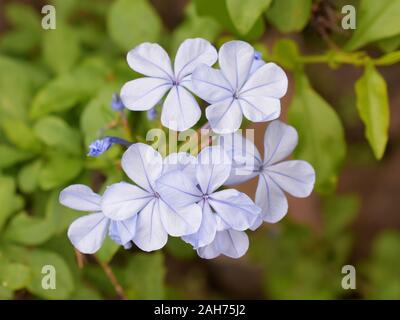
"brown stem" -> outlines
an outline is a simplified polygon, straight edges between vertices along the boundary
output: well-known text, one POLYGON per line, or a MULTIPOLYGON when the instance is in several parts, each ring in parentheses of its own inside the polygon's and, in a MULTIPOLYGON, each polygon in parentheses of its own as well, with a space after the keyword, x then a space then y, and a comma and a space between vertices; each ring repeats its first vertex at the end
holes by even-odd
POLYGON ((97 256, 94 256, 99 265, 101 266, 105 273, 108 278, 112 284, 117 294, 120 299, 124 300, 128 299, 126 297, 123 289, 115 275, 112 269, 106 262, 102 262, 97 256))

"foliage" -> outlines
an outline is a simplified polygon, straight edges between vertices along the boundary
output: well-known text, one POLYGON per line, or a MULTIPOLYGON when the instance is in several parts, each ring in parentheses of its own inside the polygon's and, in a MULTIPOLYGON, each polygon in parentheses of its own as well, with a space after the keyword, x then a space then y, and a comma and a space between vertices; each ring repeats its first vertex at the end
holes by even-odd
MULTIPOLYGON (((338 178, 345 159, 347 148, 343 121, 334 104, 330 104, 315 88, 306 68, 311 64, 324 64, 334 69, 344 64, 363 69, 362 74, 354 85, 356 100, 354 107, 365 127, 365 136, 377 160, 383 158, 388 140, 389 100, 386 82, 379 69, 400 62, 400 19, 400 1, 356 0, 356 8, 360 11, 355 32, 335 37, 336 46, 325 49, 322 54, 303 55, 296 42, 286 34, 295 32, 307 37, 311 30, 312 8, 319 5, 321 1, 301 0, 193 0, 186 6, 183 20, 173 30, 167 29, 163 19, 149 0, 82 1, 77 0, 61 1, 53 0, 57 13, 57 30, 44 30, 40 28, 41 12, 29 5, 9 3, 4 12, 10 28, 0 36, 0 299, 9 299, 28 295, 35 298, 53 299, 114 298, 116 294, 102 267, 111 265, 128 298, 141 299, 169 297, 165 282, 167 254, 180 261, 196 259, 191 249, 177 242, 171 241, 164 251, 154 254, 123 252, 110 240, 95 257, 84 259, 84 268, 78 268, 73 248, 66 238, 67 227, 78 214, 57 204, 59 191, 70 183, 85 183, 99 190, 112 181, 119 181, 122 175, 118 162, 122 150, 115 146, 100 158, 92 159, 85 156, 87 144, 100 136, 110 134, 130 139, 141 139, 150 125, 144 113, 125 113, 132 130, 128 130, 121 117, 109 107, 112 93, 117 92, 123 83, 135 76, 125 62, 126 52, 141 42, 160 42, 172 53, 182 40, 191 37, 204 37, 217 45, 228 38, 239 38, 253 43, 264 55, 265 60, 277 62, 294 76, 295 92, 289 108, 289 122, 299 130, 299 146, 294 157, 307 160, 315 167, 317 175, 316 189, 323 199, 323 226, 319 232, 289 221, 256 233, 251 239, 254 247, 249 256, 264 269, 263 284, 267 298, 340 298, 345 294, 340 287, 340 267, 349 260, 353 239, 349 226, 358 212, 358 198, 351 195, 335 195, 338 178), (54 265, 57 270, 57 289, 48 291, 41 287, 42 265, 54 265), (280 32, 270 51, 262 40, 265 34, 276 32, 280 32), (365 51, 371 46, 379 53, 373 57, 365 51)), ((399 268, 398 231, 380 236, 375 242, 371 258, 364 263, 363 274, 367 284, 357 292, 362 297, 399 299, 399 282, 393 282, 399 268)))

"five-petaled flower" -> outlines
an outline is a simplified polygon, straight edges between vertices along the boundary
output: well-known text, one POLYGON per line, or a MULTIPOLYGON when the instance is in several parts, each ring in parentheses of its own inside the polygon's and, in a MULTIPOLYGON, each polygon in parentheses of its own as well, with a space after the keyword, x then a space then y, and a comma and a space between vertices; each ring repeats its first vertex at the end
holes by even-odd
POLYGON ((175 205, 184 207, 193 202, 198 203, 202 209, 202 216, 200 228, 197 232, 181 237, 193 246, 202 258, 213 258, 221 254, 236 258, 241 257, 248 249, 248 238, 244 231, 254 224, 261 210, 247 195, 234 189, 216 190, 227 181, 231 171, 231 162, 228 156, 221 147, 216 146, 204 148, 198 156, 195 167, 189 163, 184 169, 171 171, 163 175, 157 182, 158 190, 163 197, 173 200, 175 205), (190 172, 195 173, 190 176, 190 172))
POLYGON ((280 99, 287 91, 288 80, 284 71, 274 63, 262 63, 259 56, 255 54, 253 47, 242 41, 230 41, 220 47, 218 60, 221 70, 216 69, 204 64, 197 67, 192 75, 192 83, 193 91, 201 98, 211 104, 206 108, 206 116, 212 128, 216 133, 225 134, 237 131, 241 124, 243 115, 248 119, 254 122, 261 122, 273 120, 280 116, 280 99))
POLYGON ((127 56, 127 60, 130 67, 135 71, 147 76, 127 82, 121 89, 121 98, 126 108, 136 111, 145 111, 154 107, 162 98, 169 91, 163 104, 161 115, 161 121, 164 126, 173 130, 182 131, 190 128, 197 123, 201 115, 201 110, 196 100, 187 89, 191 90, 191 75, 194 69, 200 64, 211 66, 217 61, 217 53, 214 47, 206 40, 199 38, 195 39, 189 39, 183 42, 178 49, 175 59, 173 69, 169 57, 165 50, 157 44, 148 43, 144 43, 138 46, 129 52, 127 56))
POLYGON ((283 191, 287 192, 293 196, 302 198, 309 196, 313 189, 315 181, 315 172, 312 166, 308 162, 300 160, 290 160, 282 161, 290 155, 296 146, 298 141, 298 134, 294 128, 278 120, 270 123, 264 135, 264 159, 262 160, 260 153, 251 141, 238 134, 234 134, 220 137, 220 144, 228 154, 232 160, 233 164, 231 174, 225 185, 233 185, 241 183, 251 179, 257 176, 259 177, 255 200, 256 204, 262 208, 262 217, 256 221, 252 228, 255 229, 261 224, 263 220, 270 223, 275 223, 282 219, 286 214, 288 210, 288 203, 285 195, 283 191))

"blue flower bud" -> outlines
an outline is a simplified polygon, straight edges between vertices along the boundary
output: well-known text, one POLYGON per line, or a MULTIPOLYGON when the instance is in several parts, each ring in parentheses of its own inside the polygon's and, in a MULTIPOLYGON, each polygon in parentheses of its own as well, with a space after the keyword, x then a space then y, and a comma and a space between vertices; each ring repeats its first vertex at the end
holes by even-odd
POLYGON ((89 145, 89 153, 86 155, 90 156, 94 156, 96 157, 102 154, 110 148, 113 144, 112 139, 109 137, 104 137, 106 138, 96 140, 89 145))
POLYGON ((255 51, 254 55, 254 59, 257 60, 261 60, 262 58, 262 53, 258 51, 255 51))
POLYGON ((147 116, 148 120, 150 120, 151 121, 156 119, 157 115, 157 110, 154 108, 151 109, 147 111, 147 116))
POLYGON ((111 106, 114 111, 122 111, 125 107, 120 97, 117 93, 114 93, 112 97, 111 104, 111 106))

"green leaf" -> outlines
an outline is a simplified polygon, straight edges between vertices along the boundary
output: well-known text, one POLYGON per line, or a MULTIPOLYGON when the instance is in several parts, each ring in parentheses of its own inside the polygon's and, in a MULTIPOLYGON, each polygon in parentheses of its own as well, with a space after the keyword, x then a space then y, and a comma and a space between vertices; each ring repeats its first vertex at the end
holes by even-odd
POLYGON ((1 126, 8 140, 16 146, 22 150, 36 152, 40 151, 41 147, 40 141, 37 138, 32 129, 28 124, 21 120, 8 118, 1 123, 1 126))
POLYGON ((288 118, 289 122, 298 130, 299 136, 299 144, 294 153, 296 158, 305 160, 311 163, 316 171, 316 190, 325 193, 332 192, 336 186, 338 171, 345 157, 346 147, 343 127, 339 118, 336 113, 328 103, 313 90, 305 74, 296 74, 296 92, 289 110, 288 118))
POLYGON ((57 23, 56 29, 49 29, 44 32, 42 47, 44 60, 53 72, 57 74, 61 74, 70 70, 76 63, 80 55, 80 47, 77 35, 74 32, 69 26, 63 23, 57 23))
POLYGON ((0 169, 9 167, 21 162, 22 162, 31 158, 35 155, 31 153, 32 152, 17 149, 3 144, 0 144, 0 155, 1 153, 0 162, 0 169))
POLYGON ((398 253, 400 244, 400 233, 395 231, 385 231, 379 235, 374 242, 370 259, 363 264, 363 274, 368 278, 369 286, 365 296, 369 299, 383 299, 400 300, 400 279, 398 276, 400 268, 400 258, 398 253))
POLYGON ((43 164, 41 160, 36 160, 22 167, 18 174, 18 185, 21 190, 22 191, 26 193, 30 193, 36 190, 38 183, 38 179, 41 168, 43 164))
POLYGON ((400 33, 400 21, 398 17, 400 16, 400 1, 386 0, 377 1, 375 0, 362 0, 360 7, 357 13, 357 27, 352 37, 346 45, 346 49, 351 50, 355 50, 365 45, 374 41, 394 36, 400 33))
POLYGON ((365 67, 364 73, 360 79, 358 79, 355 85, 355 89, 357 101, 357 109, 362 120, 365 126, 365 134, 377 159, 381 159, 384 153, 388 139, 389 117, 389 107, 386 83, 384 79, 371 63, 365 67))
POLYGON ((161 21, 153 7, 149 3, 147 0, 116 0, 111 7, 107 19, 108 32, 115 43, 121 47, 124 51, 132 49, 135 46, 143 42, 157 42, 160 36, 162 28, 161 21))
POLYGON ((246 35, 241 35, 237 30, 232 20, 228 11, 227 6, 226 0, 194 0, 194 1, 198 15, 203 16, 211 17, 218 23, 232 33, 248 41, 260 38, 259 37, 263 34, 265 29, 262 17, 258 19, 246 35))
POLYGON ((312 0, 275 0, 267 11, 266 14, 268 21, 280 31, 284 33, 294 32, 298 32, 302 30, 306 25, 310 17, 312 4, 312 0))
POLYGON ((323 204, 323 215, 325 226, 325 234, 328 236, 337 237, 341 237, 340 233, 353 222, 360 208, 360 199, 355 195, 332 195, 325 198, 323 204))
POLYGON ((185 259, 190 259, 195 257, 196 256, 196 252, 191 245, 188 244, 181 239, 176 237, 171 237, 168 241, 167 245, 166 246, 167 251, 172 255, 178 258, 185 259))
POLYGON ((47 219, 40 218, 27 215, 25 212, 21 212, 13 218, 7 228, 4 237, 8 240, 19 244, 28 245, 38 245, 44 243, 52 237, 54 233, 54 228, 51 220, 47 219))
POLYGON ((74 290, 74 281, 69 267, 61 256, 53 252, 39 249, 36 249, 31 251, 26 259, 31 270, 32 280, 28 286, 28 290, 35 295, 47 299, 68 299, 74 290), (54 267, 56 274, 56 289, 46 289, 42 287, 42 281, 46 274, 47 273, 42 273, 43 267, 47 265, 54 267))
POLYGON ((250 0, 246 1, 238 0, 226 0, 226 4, 228 11, 233 23, 238 31, 243 35, 247 34, 255 24, 258 19, 262 14, 269 6, 271 4, 271 0, 250 0))
POLYGON ((125 287, 126 296, 131 299, 163 299, 165 296, 164 280, 165 274, 164 259, 161 252, 157 252, 155 253, 137 253, 130 259, 128 265, 123 270, 122 277, 123 281, 121 282, 125 287))
POLYGON ((83 165, 82 159, 74 157, 70 155, 57 152, 51 154, 41 169, 39 175, 39 184, 41 188, 45 190, 49 190, 63 185, 69 182, 77 176, 81 172, 83 165))
POLYGON ((91 60, 86 63, 81 65, 71 72, 60 76, 51 81, 37 93, 33 100, 30 112, 30 116, 35 119, 51 113, 60 112, 65 111, 81 103, 85 102, 98 91, 104 83, 109 72, 108 68, 104 64, 106 63, 100 60, 91 60))
POLYGON ((7 289, 12 291, 21 289, 27 286, 31 279, 31 275, 29 267, 23 264, 19 263, 11 262, 3 256, 2 252, 0 252, 0 287, 7 289))
POLYGON ((94 96, 85 107, 81 115, 80 122, 81 131, 83 132, 84 136, 85 145, 89 145, 93 141, 99 138, 100 135, 114 135, 119 136, 121 133, 121 128, 117 128, 110 130, 104 130, 107 125, 116 119, 116 114, 110 106, 110 103, 112 95, 116 90, 114 87, 107 86, 102 89, 97 96, 94 96))
POLYGON ((391 52, 399 48, 400 46, 400 35, 396 35, 396 36, 391 37, 378 41, 378 46, 385 52, 391 52))
POLYGON ((172 43, 170 51, 174 53, 185 39, 199 37, 209 40, 210 42, 214 42, 221 31, 221 25, 215 20, 209 17, 201 17, 197 15, 193 2, 186 7, 185 12, 186 18, 174 31, 172 37, 172 43))
POLYGON ((1 230, 5 222, 10 215, 15 212, 19 210, 23 207, 24 201, 23 203, 23 198, 15 194, 16 190, 16 185, 14 179, 10 177, 0 176, 0 205, 1 203, 0 210, 0 230, 1 230))
POLYGON ((281 39, 276 41, 274 45, 272 54, 273 56, 273 60, 277 63, 283 67, 292 71, 294 71, 300 66, 299 59, 300 55, 299 50, 297 44, 293 40, 287 39, 281 39))
POLYGON ((52 116, 49 116, 42 118, 35 124, 34 129, 37 136, 48 146, 57 148, 63 150, 68 153, 75 154, 81 154, 80 135, 78 131, 71 128, 69 126, 64 120, 58 117, 52 116))

